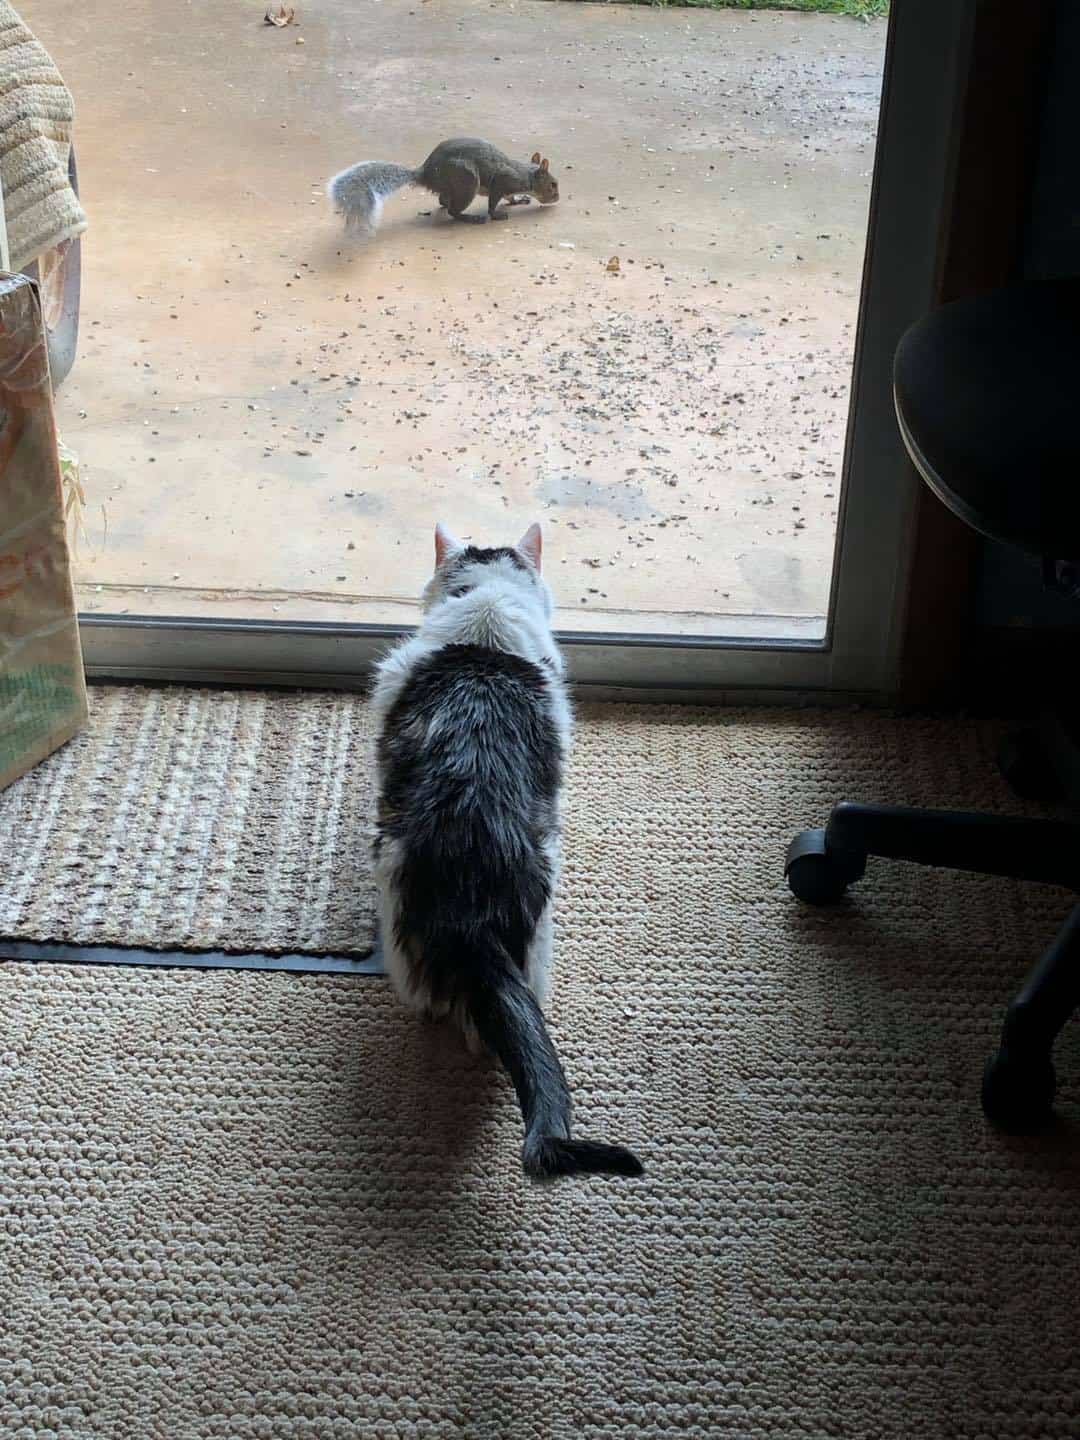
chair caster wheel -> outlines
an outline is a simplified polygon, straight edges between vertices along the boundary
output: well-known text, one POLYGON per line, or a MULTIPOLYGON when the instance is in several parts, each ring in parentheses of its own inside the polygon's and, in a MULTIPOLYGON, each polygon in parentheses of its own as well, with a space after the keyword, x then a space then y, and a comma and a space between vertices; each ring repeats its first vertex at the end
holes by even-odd
POLYGON ((1053 801, 1062 798, 1063 790, 1061 782, 1048 757, 1045 746, 1035 730, 1025 729, 1006 735, 999 749, 997 759, 999 772, 1017 797, 1034 801, 1053 801))
POLYGON ((794 839, 788 849, 785 865, 785 873, 790 890, 800 900, 810 904, 823 905, 834 903, 842 897, 849 885, 860 878, 864 871, 865 857, 855 858, 847 854, 841 855, 829 850, 826 843, 826 831, 822 828, 805 830, 794 839))
POLYGON ((1002 1048, 987 1063, 982 1082, 981 1097, 983 1109, 988 1119, 1003 1132, 1014 1134, 1029 1134, 1044 1128, 1051 1118, 1056 1086, 1056 1075, 1051 1059, 1018 1061, 1002 1048))

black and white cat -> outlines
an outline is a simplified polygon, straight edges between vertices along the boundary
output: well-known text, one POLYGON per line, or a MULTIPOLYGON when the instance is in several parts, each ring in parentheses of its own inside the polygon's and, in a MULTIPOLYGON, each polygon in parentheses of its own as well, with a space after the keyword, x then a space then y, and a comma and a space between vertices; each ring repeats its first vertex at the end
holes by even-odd
POLYGON ((377 724, 378 820, 375 869, 380 898, 380 935, 386 967, 404 1003, 428 1016, 452 1018, 473 1048, 482 1047, 496 1055, 511 1075, 525 1120, 524 1169, 533 1178, 587 1172, 639 1175, 643 1169, 633 1153, 620 1146, 570 1138, 571 1094, 543 1017, 552 955, 552 902, 560 866, 560 811, 563 771, 571 737, 571 715, 563 680, 563 662, 551 632, 552 599, 541 573, 541 530, 533 524, 516 547, 482 549, 461 544, 440 524, 435 531, 436 570, 423 595, 423 623, 380 665, 372 698, 377 724))

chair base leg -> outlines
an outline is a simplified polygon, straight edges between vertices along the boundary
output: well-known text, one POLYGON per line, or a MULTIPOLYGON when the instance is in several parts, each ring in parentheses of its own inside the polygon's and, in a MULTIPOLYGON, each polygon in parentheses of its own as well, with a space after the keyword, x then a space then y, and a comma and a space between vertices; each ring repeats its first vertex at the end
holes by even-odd
POLYGON ((965 812, 929 811, 897 806, 843 802, 833 807, 827 826, 802 832, 789 846, 784 869, 789 886, 797 897, 813 904, 833 903, 864 874, 867 858, 873 856, 1080 888, 1080 825, 1065 821, 1035 820, 965 812))
POLYGON ((998 1051, 988 1062, 982 1082, 982 1105, 989 1120, 1003 1130, 1013 1133, 1030 1133, 1043 1127, 1051 1116, 1056 1087, 1052 1050, 1056 1037, 1080 1003, 1080 905, 1075 907, 1007 1010, 998 1051))
POLYGON ((987 1062, 981 1086, 981 1104, 987 1118, 997 1129, 1010 1134, 1032 1134, 1044 1129, 1052 1118, 1052 1109, 1056 1091, 1056 1073, 1050 1057, 1018 1059, 1002 1046, 987 1062))
POLYGON ((997 764, 1000 774, 1014 794, 1023 799, 1047 803, 1060 800, 1064 793, 1061 779, 1052 761, 1042 737, 1037 729, 1027 728, 1008 733, 1004 738, 997 752, 997 764))
POLYGON ((1074 811, 1080 808, 1080 729, 1074 716, 1060 711, 1052 711, 1042 715, 1039 725, 1017 730, 1006 735, 999 749, 997 758, 999 771, 1014 793, 1022 798, 1039 802, 1064 801, 1074 811))

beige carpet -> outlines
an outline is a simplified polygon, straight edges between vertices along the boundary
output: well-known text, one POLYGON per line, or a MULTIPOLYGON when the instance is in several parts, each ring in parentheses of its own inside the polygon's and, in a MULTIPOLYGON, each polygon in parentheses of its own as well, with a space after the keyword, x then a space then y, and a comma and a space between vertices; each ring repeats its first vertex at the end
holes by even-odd
MULTIPOLYGON (((779 864, 789 834, 841 794, 1009 806, 991 765, 990 736, 973 724, 841 713, 593 709, 583 715, 572 781, 554 1018, 585 1132, 629 1140, 649 1165, 644 1182, 526 1187, 516 1161, 521 1128, 507 1083, 444 1034, 400 1015, 381 980, 0 965, 0 1434, 20 1440, 300 1440, 361 1436, 576 1437, 1075 1437, 1080 1413, 1077 1301, 1080 1285, 1080 1047, 1073 1029, 1061 1041, 1062 1127, 1041 1141, 1002 1141, 983 1126, 974 1095, 1004 1000, 1067 906, 1055 892, 988 879, 875 866, 845 912, 808 914, 785 894, 779 864)), ((364 708, 356 698, 95 690, 95 729, 0 799, 0 926, 92 937, 345 945, 366 929, 364 708)))

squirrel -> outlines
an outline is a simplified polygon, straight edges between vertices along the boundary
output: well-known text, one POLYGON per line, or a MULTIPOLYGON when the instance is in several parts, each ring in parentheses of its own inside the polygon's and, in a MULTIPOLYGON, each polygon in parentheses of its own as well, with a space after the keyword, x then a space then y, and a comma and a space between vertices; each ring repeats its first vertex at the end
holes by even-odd
POLYGON ((493 145, 480 139, 458 138, 441 142, 417 170, 387 162, 360 162, 339 173, 328 182, 327 193, 337 212, 345 216, 346 228, 370 236, 377 230, 384 200, 407 185, 422 186, 437 195, 440 207, 446 209, 453 219, 475 223, 506 218, 506 211, 496 211, 501 200, 508 205, 527 203, 531 194, 546 206, 558 202, 558 184, 549 167, 549 161, 536 152, 528 163, 512 160, 493 145), (488 197, 488 216, 464 214, 478 193, 488 197))

